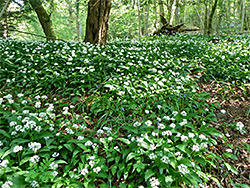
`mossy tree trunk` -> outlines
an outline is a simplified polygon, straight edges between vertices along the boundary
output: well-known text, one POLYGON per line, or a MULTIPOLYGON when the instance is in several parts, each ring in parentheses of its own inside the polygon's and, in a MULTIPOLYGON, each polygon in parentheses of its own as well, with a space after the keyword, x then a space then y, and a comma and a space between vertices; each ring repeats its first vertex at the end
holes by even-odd
POLYGON ((47 37, 47 40, 55 40, 56 38, 52 25, 52 20, 51 22, 50 16, 46 11, 42 5, 42 2, 39 0, 29 0, 30 3, 32 7, 35 11, 39 19, 40 23, 42 27, 46 37, 47 37))
POLYGON ((86 24, 86 32, 84 42, 89 42, 93 44, 105 45, 107 40, 109 27, 109 18, 111 6, 111 0, 89 0, 88 7, 88 12, 86 24))

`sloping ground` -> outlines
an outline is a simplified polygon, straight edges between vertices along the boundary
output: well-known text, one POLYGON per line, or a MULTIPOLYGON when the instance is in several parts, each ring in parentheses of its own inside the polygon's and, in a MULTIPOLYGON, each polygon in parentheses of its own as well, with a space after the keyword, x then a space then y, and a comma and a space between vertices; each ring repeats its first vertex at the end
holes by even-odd
POLYGON ((93 46, 84 43, 0 41, 0 61, 0 99, 0 186, 13 181, 17 188, 37 185, 43 187, 85 187, 89 188, 150 187, 215 187, 221 183, 221 187, 229 187, 234 183, 247 183, 246 157, 248 149, 242 150, 241 141, 248 143, 247 117, 249 109, 246 103, 249 99, 249 51, 250 37, 235 36, 234 40, 223 38, 214 41, 200 35, 182 35, 173 37, 158 37, 146 39, 121 41, 113 41, 106 47, 93 46), (244 125, 246 133, 238 135, 237 125, 244 125), (216 129, 226 134, 227 138, 216 129))
POLYGON ((200 92, 206 92, 211 93, 211 98, 206 102, 213 103, 218 103, 219 105, 215 112, 217 120, 216 122, 211 122, 212 126, 225 134, 227 138, 226 143, 221 140, 217 142, 219 143, 216 147, 212 148, 213 151, 221 156, 225 153, 231 153, 237 156, 237 160, 228 158, 228 162, 232 165, 237 169, 238 173, 237 175, 233 173, 228 171, 224 166, 221 166, 221 171, 214 171, 213 174, 217 176, 220 182, 223 187, 231 188, 236 187, 240 187, 242 186, 232 185, 232 179, 235 184, 244 184, 250 186, 250 120, 250 98, 249 87, 246 88, 246 91, 242 91, 242 88, 236 88, 230 87, 230 84, 219 84, 214 82, 204 83, 202 80, 199 84, 200 92), (243 123, 244 127, 243 131, 239 131, 235 125, 239 122, 243 123))

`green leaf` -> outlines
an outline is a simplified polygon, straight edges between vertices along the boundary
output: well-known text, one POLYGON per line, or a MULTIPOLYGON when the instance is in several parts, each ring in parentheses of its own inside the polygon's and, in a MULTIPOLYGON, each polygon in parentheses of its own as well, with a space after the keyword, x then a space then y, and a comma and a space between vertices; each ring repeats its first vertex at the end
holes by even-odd
POLYGON ((238 158, 234 155, 231 153, 223 153, 223 156, 229 158, 236 160, 238 160, 238 158))
POLYGON ((108 177, 107 173, 106 173, 102 171, 98 173, 97 176, 98 177, 106 179, 108 177))
POLYGON ((26 157, 20 161, 19 166, 20 166, 25 163, 29 161, 30 157, 26 157))
POLYGON ((228 170, 230 170, 235 174, 237 175, 238 173, 234 166, 230 165, 231 164, 224 162, 226 163, 224 163, 228 170))
POLYGON ((206 162, 203 158, 199 157, 194 157, 193 160, 199 163, 204 166, 206 165, 206 162))
POLYGON ((74 149, 72 144, 64 144, 64 145, 71 153, 73 150, 74 149))
POLYGON ((54 162, 57 164, 68 164, 66 161, 62 160, 58 160, 54 162))
POLYGON ((219 188, 223 188, 223 185, 222 187, 219 181, 219 180, 214 177, 210 177, 211 180, 215 182, 218 186, 219 188))
POLYGON ((126 163, 133 158, 136 157, 137 154, 135 153, 129 153, 126 158, 126 163))
POLYGON ((5 131, 1 129, 0 130, 0 134, 2 134, 6 137, 11 138, 10 134, 9 134, 5 131))
POLYGON ((111 172, 113 176, 114 176, 117 171, 117 166, 115 165, 114 164, 111 168, 111 172))
POLYGON ((123 126, 122 128, 130 132, 132 132, 136 134, 138 134, 138 128, 137 127, 129 126, 123 126))
POLYGON ((5 152, 4 153, 1 157, 1 159, 3 159, 11 153, 12 153, 12 149, 10 149, 5 152))
POLYGON ((124 183, 120 183, 120 188, 126 188, 127 186, 128 185, 124 183))
POLYGON ((125 138, 116 138, 119 140, 127 144, 128 145, 131 143, 130 140, 129 140, 125 138))
POLYGON ((148 169, 145 174, 145 181, 146 181, 155 174, 151 169, 148 169))
POLYGON ((174 180, 172 177, 173 176, 167 176, 165 177, 165 181, 168 187, 169 186, 170 186, 174 180))

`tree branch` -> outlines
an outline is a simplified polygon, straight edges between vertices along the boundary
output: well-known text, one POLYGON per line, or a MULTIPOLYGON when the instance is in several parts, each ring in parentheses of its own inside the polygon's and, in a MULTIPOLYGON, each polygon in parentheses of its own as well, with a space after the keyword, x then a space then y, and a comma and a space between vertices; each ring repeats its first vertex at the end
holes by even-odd
MULTIPOLYGON (((13 29, 9 29, 7 30, 17 32, 29 35, 31 35, 39 37, 48 39, 52 39, 52 37, 48 37, 44 36, 31 33, 17 30, 13 29)), ((61 39, 54 39, 52 40, 57 40, 61 41, 66 42, 65 40, 61 39)), ((1 28, 0 28, 0 30, 5 30, 1 28)))
POLYGON ((5 5, 3 9, 0 14, 0 20, 2 16, 3 15, 5 10, 7 9, 8 5, 9 4, 11 0, 8 0, 5 5))

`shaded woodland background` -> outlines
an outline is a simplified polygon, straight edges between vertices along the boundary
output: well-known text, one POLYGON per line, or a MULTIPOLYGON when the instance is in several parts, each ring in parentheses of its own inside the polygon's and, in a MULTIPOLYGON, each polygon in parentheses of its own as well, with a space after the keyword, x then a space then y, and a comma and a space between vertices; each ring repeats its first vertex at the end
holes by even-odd
MULTIPOLYGON (((109 34, 107 39, 111 40, 119 38, 129 38, 147 36, 151 35, 162 26, 160 20, 160 13, 163 13, 169 23, 175 25, 183 23, 187 26, 194 26, 200 28, 200 32, 207 34, 212 33, 239 33, 248 32, 250 25, 250 0, 112 0, 111 5, 109 21, 109 34)), ((41 36, 45 36, 45 32, 42 28, 41 21, 36 13, 38 4, 43 10, 46 15, 46 19, 51 22, 45 27, 52 27, 53 31, 47 35, 64 40, 83 41, 86 35, 91 34, 86 31, 86 23, 88 12, 88 6, 90 6, 91 1, 83 0, 1 0, 0 5, 0 37, 5 38, 28 40, 43 40, 41 36)), ((91 0, 94 4, 99 2, 106 2, 103 0, 91 0)), ((92 17, 96 14, 95 12, 92 17)))

